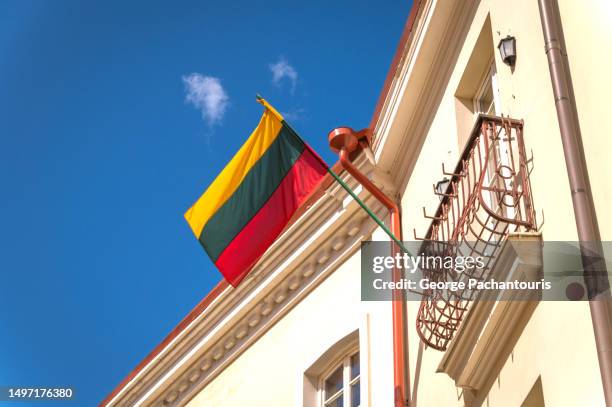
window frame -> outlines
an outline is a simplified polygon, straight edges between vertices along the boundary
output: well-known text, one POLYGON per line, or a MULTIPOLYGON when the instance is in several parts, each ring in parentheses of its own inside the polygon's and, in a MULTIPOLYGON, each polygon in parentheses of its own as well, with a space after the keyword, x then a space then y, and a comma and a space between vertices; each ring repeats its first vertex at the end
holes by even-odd
POLYGON ((354 347, 343 353, 342 357, 337 358, 324 370, 319 379, 318 394, 319 406, 324 407, 330 402, 337 400, 341 396, 343 396, 343 407, 351 406, 353 395, 350 387, 360 382, 360 394, 361 392, 361 377, 362 373, 361 368, 361 357, 359 347, 354 347), (326 380, 342 365, 342 372, 343 378, 342 385, 342 389, 326 398, 325 384, 326 380), (351 360, 355 355, 359 355, 359 374, 355 377, 351 379, 351 360))
POLYGON ((472 100, 473 106, 473 111, 476 116, 480 113, 500 116, 501 109, 501 103, 496 66, 494 57, 492 55, 488 63, 488 67, 480 81, 476 92, 472 100), (491 91, 492 97, 491 104, 488 106, 483 106, 484 96, 489 91, 491 91))

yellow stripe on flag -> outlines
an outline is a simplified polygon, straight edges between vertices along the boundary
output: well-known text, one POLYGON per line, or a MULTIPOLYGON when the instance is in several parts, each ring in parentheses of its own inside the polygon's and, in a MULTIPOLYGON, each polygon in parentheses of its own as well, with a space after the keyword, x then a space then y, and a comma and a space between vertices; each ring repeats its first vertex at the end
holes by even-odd
POLYGON ((282 127, 282 116, 276 112, 266 109, 257 127, 245 143, 199 199, 185 214, 185 218, 198 239, 205 225, 214 214, 230 197, 237 189, 253 166, 264 154, 277 137, 282 127))

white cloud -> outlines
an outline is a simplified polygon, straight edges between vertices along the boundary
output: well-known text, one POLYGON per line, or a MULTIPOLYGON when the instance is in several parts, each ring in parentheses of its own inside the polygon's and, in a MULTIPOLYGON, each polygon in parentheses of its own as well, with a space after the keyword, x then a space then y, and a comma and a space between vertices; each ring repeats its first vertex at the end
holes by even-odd
POLYGON ((209 76, 205 76, 198 73, 193 73, 187 76, 183 76, 182 80, 185 85, 186 95, 186 101, 190 103, 195 107, 200 110, 204 120, 211 126, 220 122, 224 115, 229 102, 229 98, 222 86, 219 78, 209 76))
POLYGON ((281 115, 288 121, 296 121, 300 120, 303 116, 304 111, 306 110, 302 108, 296 108, 298 109, 293 109, 287 112, 281 112, 281 115))
POLYGON ((294 67, 289 64, 285 59, 281 57, 276 63, 268 65, 273 75, 272 82, 279 87, 281 83, 284 78, 290 79, 291 83, 291 91, 294 92, 298 77, 298 74, 294 67))

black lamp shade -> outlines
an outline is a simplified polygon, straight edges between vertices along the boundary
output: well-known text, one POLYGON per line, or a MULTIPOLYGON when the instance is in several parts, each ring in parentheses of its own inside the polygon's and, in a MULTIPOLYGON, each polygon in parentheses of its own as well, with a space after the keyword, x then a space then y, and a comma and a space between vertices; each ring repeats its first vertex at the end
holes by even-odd
MULTIPOLYGON (((449 183, 450 185, 450 180, 446 177, 436 183, 435 187, 436 191, 438 194, 442 194, 446 193, 449 183)), ((440 200, 442 200, 444 196, 440 195, 440 200)))
POLYGON ((515 37, 511 36, 506 37, 501 39, 498 45, 499 52, 503 62, 511 66, 513 66, 516 60, 516 41, 515 37))

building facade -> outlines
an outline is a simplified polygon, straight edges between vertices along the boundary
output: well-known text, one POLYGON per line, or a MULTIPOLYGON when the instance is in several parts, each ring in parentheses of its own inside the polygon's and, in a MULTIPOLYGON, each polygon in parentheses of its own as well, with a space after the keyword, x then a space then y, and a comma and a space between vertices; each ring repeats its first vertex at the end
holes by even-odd
MULTIPOLYGON (((506 274, 542 269, 541 255, 509 249, 515 241, 577 241, 578 235, 555 94, 544 39, 543 16, 536 0, 415 0, 371 123, 372 136, 367 139, 375 160, 357 150, 351 157, 357 168, 400 205, 404 240, 445 241, 451 240, 482 241, 493 246, 495 263, 490 272, 506 274), (516 40, 516 59, 504 62, 497 45, 508 36, 516 40)), ((389 239, 339 184, 328 178, 237 289, 221 282, 181 323, 102 403, 108 406, 394 406, 394 376, 391 302, 361 300, 361 241, 389 239)), ((484 302, 463 307, 448 303, 431 291, 420 301, 407 301, 407 361, 411 406, 605 406, 605 399, 591 313, 588 301, 518 301, 484 302)), ((558 9, 569 65, 575 107, 601 239, 612 240, 612 214, 606 208, 612 197, 609 186, 612 173, 608 152, 612 150, 612 122, 605 120, 612 88, 609 73, 612 60, 612 7, 605 0, 586 2, 558 0, 558 9)), ((381 219, 388 219, 387 210, 339 165, 335 166, 341 177, 381 219)))

